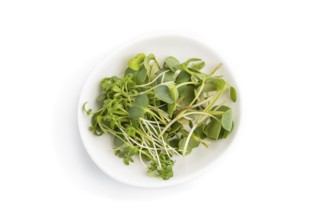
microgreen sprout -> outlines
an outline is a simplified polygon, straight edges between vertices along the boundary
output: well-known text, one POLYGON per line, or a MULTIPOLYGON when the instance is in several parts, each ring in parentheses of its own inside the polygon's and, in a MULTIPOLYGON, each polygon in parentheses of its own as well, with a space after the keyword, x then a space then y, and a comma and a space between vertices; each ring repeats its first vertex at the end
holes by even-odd
POLYGON ((215 74, 221 69, 222 64, 217 65, 210 73, 201 72, 206 63, 198 58, 192 58, 182 62, 171 56, 166 58, 162 67, 153 54, 146 55, 141 52, 128 61, 128 67, 123 75, 104 78, 100 83, 100 95, 96 98, 99 108, 95 111, 86 108, 87 102, 83 106, 83 111, 91 117, 91 125, 89 129, 97 136, 107 133, 113 136, 114 142, 114 151, 117 156, 123 159, 124 163, 128 165, 138 158, 149 175, 167 180, 173 176, 174 159, 184 157, 201 144, 207 148, 212 141, 226 138, 232 131, 234 127, 233 116, 233 109, 223 104, 227 102, 235 103, 237 99, 237 93, 235 88, 221 76, 215 74), (222 103, 218 103, 221 98, 222 103))

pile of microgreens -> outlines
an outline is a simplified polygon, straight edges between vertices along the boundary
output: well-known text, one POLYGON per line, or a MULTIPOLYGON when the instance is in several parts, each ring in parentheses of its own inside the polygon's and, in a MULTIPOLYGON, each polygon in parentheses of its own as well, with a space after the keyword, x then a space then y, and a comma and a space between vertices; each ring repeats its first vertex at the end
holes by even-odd
POLYGON ((133 156, 138 156, 142 164, 150 175, 160 177, 166 180, 173 176, 174 155, 185 156, 201 144, 207 147, 210 143, 209 139, 216 140, 225 138, 233 131, 232 109, 224 105, 229 96, 231 102, 236 102, 236 90, 221 76, 215 76, 216 71, 221 68, 221 64, 208 74, 202 72, 205 62, 197 58, 192 58, 182 63, 172 56, 166 58, 162 67, 152 53, 148 55, 138 54, 128 62, 128 66, 123 77, 115 76, 103 79, 100 84, 101 95, 96 99, 100 106, 99 110, 93 111, 85 108, 86 102, 82 108, 88 115, 92 115, 90 129, 95 135, 112 134, 114 138, 114 151, 117 156, 123 159, 126 165, 133 161, 133 156), (222 104, 217 103, 221 97, 222 104))

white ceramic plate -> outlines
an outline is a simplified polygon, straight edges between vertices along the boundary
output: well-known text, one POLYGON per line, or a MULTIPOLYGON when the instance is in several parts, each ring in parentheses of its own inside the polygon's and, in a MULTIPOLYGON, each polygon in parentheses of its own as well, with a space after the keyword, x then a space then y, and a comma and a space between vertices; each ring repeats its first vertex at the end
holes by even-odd
POLYGON ((128 60, 133 57, 138 53, 153 53, 157 58, 162 60, 166 57, 171 55, 183 61, 189 58, 196 57, 203 59, 206 63, 206 67, 202 70, 211 71, 218 63, 224 63, 220 72, 226 80, 237 87, 232 75, 229 71, 226 65, 217 53, 202 43, 189 37, 178 35, 164 35, 160 34, 141 38, 126 44, 113 52, 99 63, 89 76, 82 90, 78 108, 78 120, 80 133, 85 147, 90 156, 100 169, 115 180, 131 185, 143 187, 161 187, 179 184, 191 179, 203 173, 213 165, 232 141, 236 134, 239 123, 239 102, 233 105, 233 118, 235 122, 235 130, 227 139, 218 141, 206 148, 202 146, 193 150, 194 151, 183 159, 177 158, 174 168, 174 177, 166 181, 159 178, 148 176, 144 168, 137 159, 131 165, 127 166, 123 163, 122 159, 115 156, 113 152, 112 139, 109 135, 104 135, 100 137, 95 136, 87 129, 90 125, 90 117, 81 111, 83 103, 88 102, 88 108, 96 109, 96 104, 95 100, 99 93, 99 82, 105 77, 123 74, 128 60))

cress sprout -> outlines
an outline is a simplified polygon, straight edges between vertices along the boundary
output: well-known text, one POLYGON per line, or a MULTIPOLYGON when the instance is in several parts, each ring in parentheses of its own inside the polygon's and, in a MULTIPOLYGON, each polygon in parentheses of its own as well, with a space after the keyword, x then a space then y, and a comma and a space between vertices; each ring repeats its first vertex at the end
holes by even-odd
POLYGON ((211 143, 210 139, 215 140, 226 138, 234 128, 234 123, 232 117, 232 109, 225 102, 236 102, 237 96, 235 88, 221 76, 215 75, 222 65, 218 65, 213 71, 208 74, 203 72, 205 62, 197 58, 192 58, 181 63, 174 57, 170 56, 165 59, 164 65, 160 65, 153 54, 138 54, 128 61, 128 67, 123 75, 104 78, 100 83, 100 94, 96 99, 99 105, 97 110, 86 109, 86 102, 82 108, 91 118, 91 125, 89 129, 96 135, 111 134, 114 138, 114 151, 117 156, 123 159, 124 163, 128 165, 132 162, 134 157, 138 158, 149 174, 166 180, 173 176, 174 154, 181 157, 188 154, 202 143, 206 147, 211 143), (218 103, 220 98, 223 103, 218 103))

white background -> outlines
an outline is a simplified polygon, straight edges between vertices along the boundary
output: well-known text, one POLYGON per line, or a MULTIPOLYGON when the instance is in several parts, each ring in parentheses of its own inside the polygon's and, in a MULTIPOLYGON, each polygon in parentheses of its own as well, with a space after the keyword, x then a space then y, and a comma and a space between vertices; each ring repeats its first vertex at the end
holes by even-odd
POLYGON ((172 1, 149 1, 145 0, 133 1, 61 1, 13 1, 0 0, 0 98, 1 102, 0 175, 0 219, 201 219, 330 219, 330 91, 330 8, 325 1, 172 1), (216 49, 234 74, 241 93, 242 109, 242 122, 236 139, 214 169, 194 181, 176 187, 150 190, 126 186, 113 181, 99 170, 89 158, 82 145, 77 128, 76 116, 78 97, 83 84, 94 65, 115 47, 139 35, 160 30, 168 30, 192 33, 201 37, 216 49))

